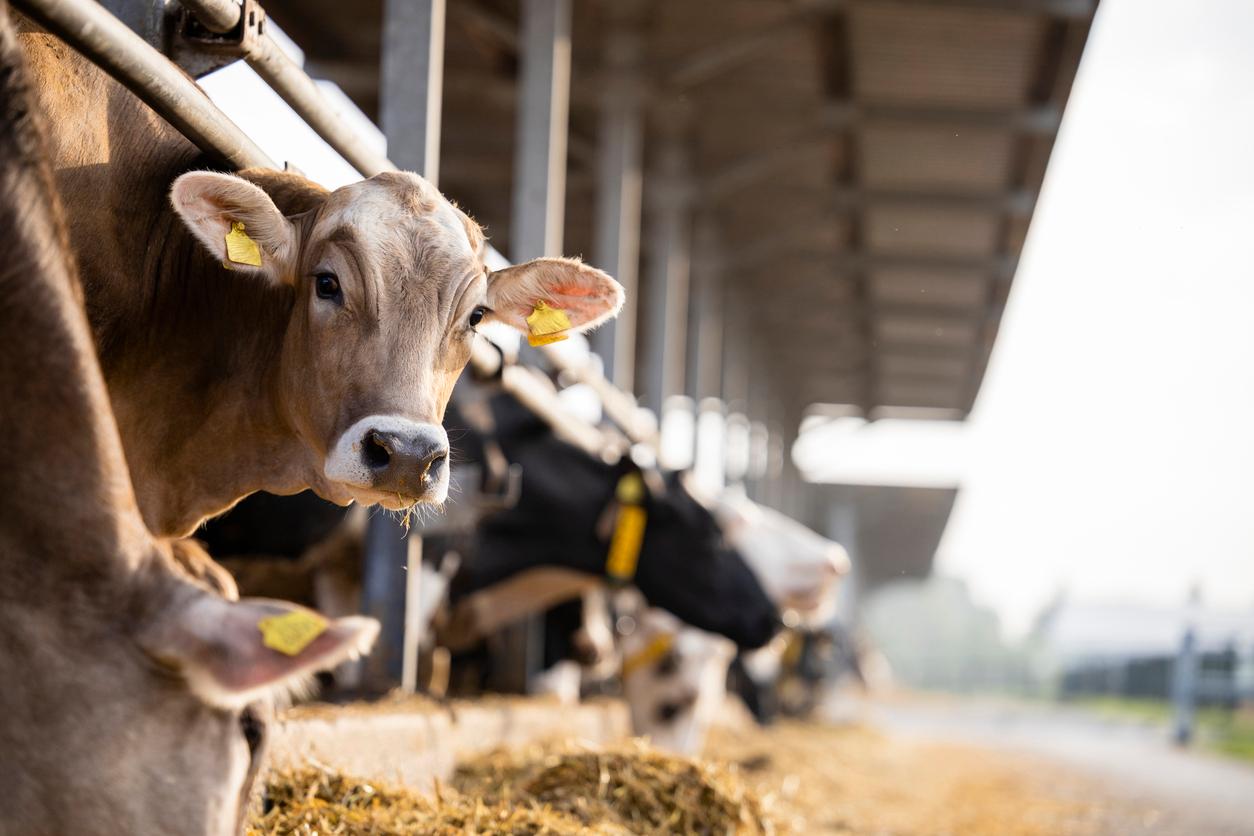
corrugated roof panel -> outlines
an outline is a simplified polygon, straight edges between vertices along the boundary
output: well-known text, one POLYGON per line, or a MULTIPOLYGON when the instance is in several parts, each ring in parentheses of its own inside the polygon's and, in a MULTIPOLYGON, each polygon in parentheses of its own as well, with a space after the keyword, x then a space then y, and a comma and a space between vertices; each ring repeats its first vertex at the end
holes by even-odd
POLYGON ((1042 17, 983 9, 929 8, 916 3, 905 4, 886 1, 854 6, 849 14, 855 95, 870 102, 925 103, 931 106, 1003 107, 1021 104, 1026 98, 1044 25, 1042 17))
POLYGON ((870 274, 872 300, 882 304, 913 304, 949 307, 978 308, 987 301, 989 278, 981 273, 935 273, 917 270, 879 269, 870 274))
POLYGON ((974 256, 989 254, 995 251, 998 233, 1001 227, 1000 217, 990 212, 975 210, 943 210, 902 206, 877 208, 866 211, 864 227, 866 243, 871 251, 921 255, 974 256))
POLYGON ((875 324, 875 332, 881 344, 879 349, 884 350, 893 343, 902 343, 922 345, 964 345, 974 343, 979 332, 975 323, 940 317, 914 316, 909 317, 891 316, 878 318, 875 324))
POLYGON ((951 378, 958 378, 970 373, 970 363, 968 358, 960 357, 932 356, 916 354, 883 354, 877 361, 878 369, 883 377, 914 377, 927 376, 951 378))
POLYGON ((969 191, 1003 189, 1010 177, 1012 136, 1008 131, 981 129, 957 129, 939 126, 868 126, 862 129, 859 147, 861 181, 870 187, 916 187, 922 189, 954 188, 969 191))

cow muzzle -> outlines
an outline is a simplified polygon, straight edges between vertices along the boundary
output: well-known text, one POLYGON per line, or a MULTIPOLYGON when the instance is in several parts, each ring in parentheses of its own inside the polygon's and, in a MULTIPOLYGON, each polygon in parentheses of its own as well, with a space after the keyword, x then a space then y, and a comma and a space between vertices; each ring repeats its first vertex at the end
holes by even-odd
POLYGON ((395 511, 415 503, 440 504, 446 499, 449 479, 449 445, 446 431, 440 425, 416 422, 396 416, 378 415, 359 420, 341 435, 327 459, 324 470, 327 478, 344 486, 358 501, 381 504, 395 511))

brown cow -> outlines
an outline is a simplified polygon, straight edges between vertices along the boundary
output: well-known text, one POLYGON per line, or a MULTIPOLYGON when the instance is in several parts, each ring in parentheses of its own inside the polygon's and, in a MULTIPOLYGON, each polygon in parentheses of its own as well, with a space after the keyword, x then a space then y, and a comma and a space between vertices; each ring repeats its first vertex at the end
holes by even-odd
POLYGON ((313 672, 365 650, 379 626, 367 618, 347 618, 329 622, 292 604, 254 599, 229 603, 173 570, 170 551, 148 533, 138 510, 73 270, 49 165, 39 156, 44 143, 7 11, 0 3, 0 227, 6 231, 0 267, 0 387, 5 399, 0 412, 0 654, 0 779, 3 784, 0 834, 237 834, 264 737, 259 701, 299 684, 313 672), (273 649, 275 625, 258 623, 271 616, 313 628, 283 653, 273 649))
POLYGON ((617 313, 623 289, 607 275, 573 260, 542 259, 490 274, 484 268, 485 243, 479 227, 416 174, 387 173, 330 193, 294 174, 252 170, 238 176, 191 171, 206 164, 192 145, 118 84, 49 35, 29 32, 23 37, 43 105, 59 125, 52 147, 74 250, 82 261, 87 308, 144 519, 155 533, 179 537, 255 490, 287 495, 310 487, 326 500, 405 508, 416 502, 441 503, 448 493, 447 438, 440 424, 453 383, 467 362, 476 324, 496 319, 523 330, 538 301, 566 311, 569 331, 585 331, 617 313), (226 237, 238 222, 256 245, 261 266, 228 261, 226 237))

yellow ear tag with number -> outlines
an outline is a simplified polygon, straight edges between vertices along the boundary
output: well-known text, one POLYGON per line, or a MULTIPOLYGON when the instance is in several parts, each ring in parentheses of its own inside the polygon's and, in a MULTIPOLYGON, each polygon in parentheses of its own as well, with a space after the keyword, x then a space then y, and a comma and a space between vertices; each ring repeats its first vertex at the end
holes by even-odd
POLYGON ((296 656, 327 629, 328 623, 326 619, 316 613, 306 610, 295 610, 290 612, 261 619, 257 625, 262 635, 264 645, 288 656, 296 656))
POLYGON ((257 243, 246 234, 244 222, 232 221, 230 230, 225 237, 225 242, 228 261, 232 263, 257 267, 262 267, 261 253, 257 243))
POLYGON ((561 333, 571 328, 571 323, 568 316, 564 310, 550 307, 543 301, 537 301, 532 313, 525 319, 529 328, 528 341, 532 348, 561 341, 567 339, 567 334, 561 333))

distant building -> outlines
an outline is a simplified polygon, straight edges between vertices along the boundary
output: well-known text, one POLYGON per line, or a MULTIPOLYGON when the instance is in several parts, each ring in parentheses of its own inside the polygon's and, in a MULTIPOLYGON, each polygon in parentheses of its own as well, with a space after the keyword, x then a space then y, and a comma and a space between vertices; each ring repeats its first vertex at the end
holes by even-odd
POLYGON ((1211 703, 1232 703, 1241 695, 1250 695, 1254 668, 1254 610, 1220 610, 1189 606, 1168 607, 1137 604, 1071 603, 1060 597, 1040 615, 1029 639, 1037 678, 1054 682, 1061 697, 1100 696, 1165 699, 1170 695, 1173 670, 1186 630, 1193 628, 1199 658, 1200 700, 1211 703))

